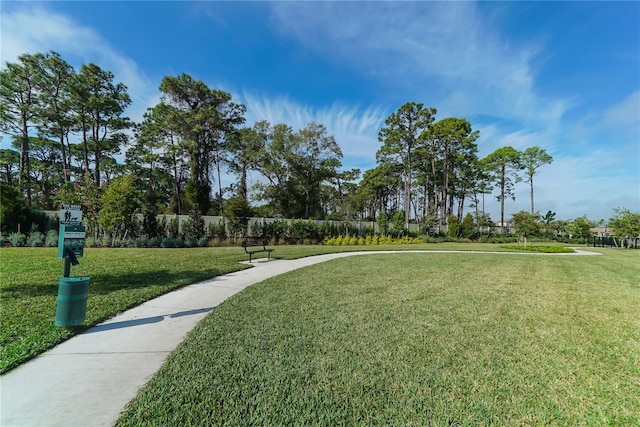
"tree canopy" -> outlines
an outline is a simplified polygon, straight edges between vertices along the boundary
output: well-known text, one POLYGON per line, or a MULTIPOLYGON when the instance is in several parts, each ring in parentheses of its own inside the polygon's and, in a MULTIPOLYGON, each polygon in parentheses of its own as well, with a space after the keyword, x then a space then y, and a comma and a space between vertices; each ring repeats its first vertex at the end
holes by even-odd
POLYGON ((267 215, 294 218, 375 219, 381 216, 398 220, 401 211, 405 230, 411 222, 429 224, 464 223, 464 235, 470 235, 472 217, 466 216, 467 199, 475 210, 475 226, 490 222, 485 210, 484 195, 491 193, 492 185, 498 190, 502 224, 505 216, 505 199, 514 197, 514 187, 521 179, 529 183, 532 214, 534 210, 533 176, 553 160, 542 147, 531 147, 520 152, 511 147, 501 147, 483 159, 478 159, 478 132, 465 117, 436 118, 437 110, 418 102, 407 102, 388 116, 378 133, 377 164, 368 170, 343 170, 341 145, 350 141, 337 141, 322 123, 312 122, 299 130, 286 123, 270 123, 264 120, 245 125, 246 107, 235 101, 230 93, 216 89, 187 74, 163 77, 159 85, 161 99, 147 110, 140 123, 132 123, 125 115, 131 100, 126 86, 97 64, 84 64, 76 71, 56 51, 43 54, 24 54, 0 72, 0 130, 11 137, 12 147, 0 150, 0 180, 5 188, 14 188, 28 206, 34 205, 43 209, 57 209, 62 201, 71 199, 82 204, 91 231, 97 236, 100 231, 114 233, 122 223, 120 213, 142 212, 147 230, 159 228, 150 218, 157 213, 225 214, 225 205, 229 203, 229 216, 244 217, 247 209, 267 215), (236 181, 224 186, 223 176, 236 176, 236 181))

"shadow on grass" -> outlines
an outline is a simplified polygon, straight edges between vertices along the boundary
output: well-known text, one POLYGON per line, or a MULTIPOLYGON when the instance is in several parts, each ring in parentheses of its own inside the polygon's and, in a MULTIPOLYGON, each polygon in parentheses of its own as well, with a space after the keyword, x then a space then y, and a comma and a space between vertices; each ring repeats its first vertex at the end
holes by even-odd
MULTIPOLYGON (((209 270, 172 272, 167 270, 119 275, 99 274, 90 276, 89 295, 103 295, 122 290, 127 290, 156 287, 176 288, 216 277, 224 273, 219 269, 213 268, 209 270)), ((29 284, 13 285, 2 290, 3 300, 22 299, 33 297, 49 296, 56 297, 58 293, 58 283, 41 284, 29 284)))

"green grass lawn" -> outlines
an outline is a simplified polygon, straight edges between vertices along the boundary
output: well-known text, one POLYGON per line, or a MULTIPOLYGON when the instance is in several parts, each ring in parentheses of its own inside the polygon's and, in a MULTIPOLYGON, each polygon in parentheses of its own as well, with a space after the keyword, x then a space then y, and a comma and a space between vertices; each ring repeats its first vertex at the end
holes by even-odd
POLYGON ((185 285, 244 268, 238 261, 243 260, 242 251, 237 248, 151 249, 85 249, 85 256, 79 259, 80 265, 71 267, 71 276, 91 276, 86 324, 71 328, 61 328, 54 325, 58 283, 62 274, 63 261, 57 258, 57 248, 2 248, 0 252, 0 318, 2 325, 0 332, 0 373, 10 369, 94 324, 115 314, 154 297, 185 285))
POLYGON ((373 255, 335 260, 276 277, 255 285, 224 302, 198 325, 122 415, 117 425, 544 425, 638 425, 640 421, 640 252, 598 249, 605 256, 591 257, 481 254, 413 254, 373 255))
MULTIPOLYGON (((246 267, 237 262, 249 259, 241 247, 176 249, 127 249, 87 248, 79 266, 72 266, 71 276, 91 276, 86 323, 75 328, 61 328, 54 325, 58 284, 63 268, 63 261, 57 258, 57 248, 0 248, 0 374, 13 368, 94 324, 154 297, 186 285, 241 269, 246 267)), ((277 246, 272 256, 289 259, 334 252, 359 250, 410 249, 496 249, 498 245, 459 245, 445 244, 432 245, 380 246, 370 247, 277 246)))

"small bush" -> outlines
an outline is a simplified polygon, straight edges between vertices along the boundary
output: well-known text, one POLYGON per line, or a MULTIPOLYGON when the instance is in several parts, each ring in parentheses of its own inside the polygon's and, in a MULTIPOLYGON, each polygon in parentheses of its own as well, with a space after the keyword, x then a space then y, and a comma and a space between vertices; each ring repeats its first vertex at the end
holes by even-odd
POLYGON ((165 230, 166 235, 170 238, 175 238, 178 236, 179 232, 179 219, 176 215, 176 217, 170 219, 166 224, 166 232, 165 230))
POLYGON ((143 248, 148 246, 148 244, 149 240, 147 235, 143 235, 138 237, 134 240, 134 246, 137 248, 143 248))
POLYGON ((125 238, 127 239, 122 239, 119 243, 119 247, 124 248, 131 248, 135 246, 135 241, 129 238, 125 238))
POLYGON ((22 247, 26 245, 27 241, 27 239, 25 235, 21 233, 11 233, 9 236, 9 240, 14 247, 22 247))
POLYGON ((397 238, 393 238, 390 236, 369 235, 365 237, 347 236, 341 236, 341 235, 334 238, 325 238, 322 242, 323 245, 332 246, 359 246, 380 245, 403 244, 414 244, 424 242, 421 238, 405 235, 397 238))
POLYGON ((161 247, 163 239, 161 237, 157 237, 157 236, 149 239, 147 245, 148 247, 153 248, 161 247))
POLYGON ((219 240, 224 240, 227 238, 226 227, 225 223, 220 219, 217 224, 212 222, 208 224, 208 236, 211 238, 215 238, 219 240))
POLYGON ((45 240, 45 246, 50 247, 57 247, 58 243, 58 233, 57 231, 52 229, 47 232, 45 240))
POLYGON ((166 248, 175 248, 176 246, 176 239, 172 237, 168 237, 163 239, 162 238, 161 247, 166 248))
POLYGON ((37 231, 30 233, 30 234, 27 240, 28 246, 33 247, 39 247, 43 246, 45 239, 45 238, 44 234, 38 231, 37 231))
POLYGON ((100 247, 110 247, 112 243, 112 237, 109 233, 105 233, 101 238, 99 242, 97 242, 100 247))

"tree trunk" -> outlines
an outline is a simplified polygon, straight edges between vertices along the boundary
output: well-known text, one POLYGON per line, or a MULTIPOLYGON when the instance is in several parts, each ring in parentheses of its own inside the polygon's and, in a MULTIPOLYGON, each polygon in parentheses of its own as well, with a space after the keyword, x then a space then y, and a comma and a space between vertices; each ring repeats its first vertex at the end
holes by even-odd
POLYGON ((506 172, 506 168, 503 166, 501 170, 500 191, 501 197, 500 195, 501 219, 501 226, 503 229, 503 233, 504 231, 504 209, 505 195, 506 175, 505 177, 506 172))
POLYGON ((530 195, 531 211, 532 216, 534 213, 534 193, 533 182, 533 178, 531 175, 530 180, 530 195))

